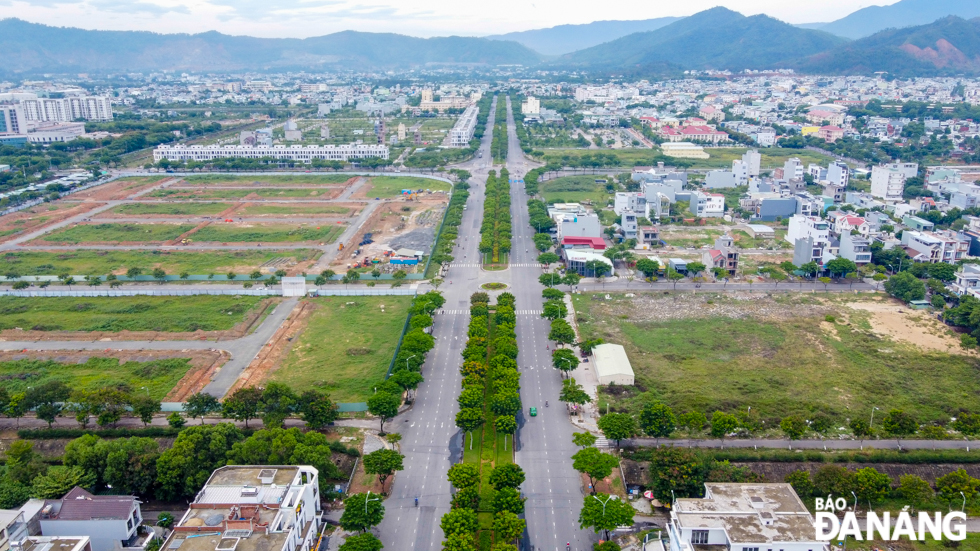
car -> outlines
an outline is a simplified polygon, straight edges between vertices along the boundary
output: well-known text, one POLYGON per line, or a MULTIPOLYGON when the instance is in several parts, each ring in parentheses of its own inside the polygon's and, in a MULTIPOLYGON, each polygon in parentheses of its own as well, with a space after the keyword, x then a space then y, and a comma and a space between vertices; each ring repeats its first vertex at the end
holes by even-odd
POLYGON ((529 413, 531 417, 535 417, 537 415, 537 411, 536 407, 532 407, 529 409, 529 413))

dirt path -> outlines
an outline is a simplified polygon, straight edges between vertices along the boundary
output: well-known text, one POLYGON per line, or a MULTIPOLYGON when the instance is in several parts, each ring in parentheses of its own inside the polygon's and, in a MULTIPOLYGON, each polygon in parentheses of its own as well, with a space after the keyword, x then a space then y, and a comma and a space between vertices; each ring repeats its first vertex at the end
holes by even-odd
POLYGON ((293 340, 306 326, 315 306, 310 301, 303 301, 258 353, 251 363, 247 366, 233 386, 228 391, 233 392, 239 388, 259 385, 268 379, 271 374, 280 368, 285 357, 291 349, 293 340))

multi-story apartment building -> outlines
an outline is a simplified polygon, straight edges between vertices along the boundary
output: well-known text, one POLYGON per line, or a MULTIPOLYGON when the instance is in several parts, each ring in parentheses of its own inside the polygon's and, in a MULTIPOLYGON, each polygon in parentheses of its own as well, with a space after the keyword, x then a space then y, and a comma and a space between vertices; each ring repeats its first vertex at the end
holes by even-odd
POLYGON ((12 104, 8 105, 0 105, 0 134, 26 134, 27 130, 27 121, 22 106, 18 104, 12 104))
POLYGON ((76 120, 99 121, 111 121, 113 117, 111 107, 111 102, 108 97, 94 96, 73 96, 62 98, 38 98, 21 100, 20 104, 23 110, 26 120, 32 122, 71 122, 76 120))
POLYGON ((902 200, 906 180, 918 174, 918 163, 893 163, 885 165, 873 167, 871 177, 871 195, 887 202, 897 202, 902 200))
POLYGON ((466 108, 466 109, 450 131, 450 146, 456 148, 464 148, 468 146, 474 135, 478 114, 478 106, 474 104, 466 108))
POLYGON ((967 255, 970 245, 970 241, 968 237, 948 230, 935 232, 906 230, 902 234, 902 243, 908 251, 913 261, 919 262, 934 263, 944 262, 953 264, 967 255))

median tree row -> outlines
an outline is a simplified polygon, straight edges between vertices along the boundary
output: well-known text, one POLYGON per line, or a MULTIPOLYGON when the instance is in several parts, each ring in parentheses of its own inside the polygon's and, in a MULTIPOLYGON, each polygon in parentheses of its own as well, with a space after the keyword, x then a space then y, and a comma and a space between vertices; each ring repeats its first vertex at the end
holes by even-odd
POLYGON ((454 259, 453 253, 458 237, 459 227, 461 223, 465 206, 469 196, 469 187, 468 180, 471 175, 466 171, 458 170, 454 173, 459 177, 460 181, 454 185, 453 191, 446 212, 442 229, 438 237, 431 260, 436 264, 443 266, 450 264, 454 259))
POLYGON ((488 175, 486 187, 486 195, 484 203, 484 215, 480 231, 481 237, 479 248, 485 263, 497 263, 511 251, 512 226, 510 209, 511 201, 509 186, 509 172, 503 168, 498 175, 492 172, 488 175))
POLYGON ((488 293, 478 292, 471 296, 471 317, 461 371, 463 378, 456 424, 463 433, 463 461, 450 469, 448 476, 454 488, 452 511, 443 516, 441 525, 446 537, 445 548, 457 550, 493 549, 497 551, 517 550, 513 544, 524 531, 524 521, 517 517, 524 511, 524 501, 517 487, 524 481, 524 473, 513 461, 512 436, 517 429, 516 414, 521 410, 519 374, 517 367, 516 313, 513 294, 501 293, 495 306, 490 306, 488 293))
POLYGON ((503 162, 507 159, 508 145, 507 120, 507 110, 506 101, 498 95, 495 117, 495 122, 493 135, 491 143, 491 153, 494 160, 498 162, 503 162))

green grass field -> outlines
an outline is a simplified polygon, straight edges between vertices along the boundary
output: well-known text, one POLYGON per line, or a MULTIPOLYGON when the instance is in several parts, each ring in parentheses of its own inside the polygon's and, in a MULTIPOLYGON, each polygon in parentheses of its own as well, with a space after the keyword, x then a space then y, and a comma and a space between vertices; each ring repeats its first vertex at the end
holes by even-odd
POLYGON ((245 226, 233 225, 211 224, 192 234, 191 239, 195 242, 233 242, 237 243, 246 242, 281 243, 312 242, 333 242, 344 230, 347 226, 334 224, 321 226, 319 230, 316 226, 299 226, 280 224, 256 225, 245 226))
POLYGON ((564 157, 573 159, 585 156, 598 154, 615 156, 620 162, 623 172, 629 172, 633 166, 650 166, 664 159, 659 148, 655 149, 611 149, 605 148, 595 149, 565 148, 543 149, 545 162, 555 162, 560 163, 564 157))
POLYGON ((173 187, 153 191, 144 197, 152 198, 208 200, 240 199, 250 195, 255 195, 261 198, 312 198, 333 196, 332 190, 327 190, 288 188, 270 188, 238 189, 173 187))
POLYGON ((342 174, 304 174, 291 175, 262 175, 246 176, 224 175, 206 175, 186 177, 182 179, 189 184, 218 185, 225 183, 234 184, 275 185, 310 185, 323 184, 334 185, 344 183, 353 176, 342 174))
POLYGON ((277 204, 253 204, 242 208, 234 212, 235 217, 261 216, 264 215, 346 215, 350 213, 352 209, 348 207, 337 206, 328 204, 312 206, 277 204))
POLYGON ((86 250, 58 252, 33 251, 29 252, 7 252, 0 254, 5 267, 4 273, 11 272, 21 275, 57 275, 65 273, 74 275, 123 274, 131 267, 142 268, 145 274, 158 267, 173 275, 186 271, 192 274, 205 275, 210 273, 225 274, 231 271, 245 273, 253 270, 275 258, 290 258, 300 262, 319 256, 320 252, 312 249, 286 250, 269 250, 187 252, 179 251, 148 251, 86 250))
POLYGON ((155 243, 171 240, 194 228, 194 224, 168 224, 103 223, 99 224, 84 224, 43 235, 39 240, 55 243, 69 243, 73 244, 107 242, 132 242, 155 243))
POLYGON ((294 341, 293 346, 281 368, 272 374, 271 380, 288 384, 295 389, 317 388, 330 393, 332 400, 339 402, 364 402, 372 395, 374 386, 383 380, 389 366, 406 319, 411 296, 383 296, 379 297, 328 297, 313 299, 316 308, 303 332, 294 341))
POLYGON ((424 178, 411 177, 377 176, 371 178, 369 182, 370 188, 364 193, 370 197, 394 197, 401 196, 401 189, 426 189, 435 191, 439 190, 446 191, 450 189, 450 185, 442 181, 424 178))
POLYGON ((265 299, 251 296, 218 296, 200 295, 190 300, 186 297, 152 297, 148 296, 79 298, 73 297, 0 297, 0 329, 4 330, 19 327, 25 330, 56 331, 145 331, 184 332, 202 330, 227 330, 242 322, 248 312, 265 299))
MULTIPOLYGON (((873 407, 903 410, 914 415, 921 423, 948 419, 960 410, 975 411, 980 379, 976 375, 980 362, 974 357, 922 351, 909 344, 895 342, 872 333, 865 313, 830 304, 830 308, 846 311, 849 324, 835 323, 830 331, 821 326, 823 316, 801 317, 773 321, 753 316, 737 319, 726 317, 704 317, 663 321, 634 321, 633 302, 617 297, 610 303, 595 304, 586 294, 573 296, 583 338, 599 337, 625 346, 635 373, 637 386, 647 392, 612 399, 614 407, 637 411, 644 398, 662 399, 680 413, 697 410, 709 415, 716 410, 732 412, 750 408, 770 425, 788 414, 808 416, 821 411, 841 423, 855 415, 868 416, 873 407)), ((778 298, 774 309, 804 307, 818 299, 809 295, 792 295, 778 298)), ((748 308, 743 301, 712 295, 713 303, 705 308, 748 308)), ((660 297, 655 308, 688 308, 687 304, 672 306, 670 297, 660 297)))
POLYGON ((547 203, 562 202, 590 202, 595 205, 605 206, 613 196, 606 192, 604 185, 595 183, 595 179, 603 179, 605 176, 581 175, 576 176, 566 176, 547 181, 539 185, 539 193, 547 203))
POLYGON ((233 206, 228 203, 206 202, 187 202, 185 203, 130 203, 121 205, 111 210, 110 213, 125 215, 182 215, 194 216, 201 215, 213 215, 221 212, 233 206))
POLYGON ((185 358, 164 359, 145 362, 122 362, 114 358, 91 357, 84 363, 64 363, 47 360, 23 360, 0 362, 0 377, 4 382, 5 387, 9 393, 26 391, 28 386, 38 386, 51 381, 61 381, 73 389, 92 390, 108 387, 128 387, 134 392, 145 392, 141 389, 145 386, 151 397, 160 400, 175 386, 191 367, 190 360, 185 358))

